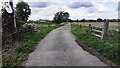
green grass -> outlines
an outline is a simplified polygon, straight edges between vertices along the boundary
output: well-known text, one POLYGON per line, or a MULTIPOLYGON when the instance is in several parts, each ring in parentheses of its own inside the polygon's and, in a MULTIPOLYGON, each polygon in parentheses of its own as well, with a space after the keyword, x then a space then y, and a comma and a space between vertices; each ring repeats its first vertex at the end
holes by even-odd
POLYGON ((66 24, 59 24, 61 25, 48 27, 44 26, 38 26, 37 29, 39 31, 30 36, 25 39, 25 41, 19 42, 18 43, 19 46, 17 47, 15 51, 13 56, 8 58, 9 59, 4 60, 3 67, 4 68, 14 68, 15 65, 16 67, 16 65, 21 63, 27 59, 28 54, 34 51, 35 47, 35 44, 36 46, 38 42, 42 39, 51 31, 56 28, 61 27, 59 26, 63 26, 66 24))
MULTIPOLYGON (((118 42, 113 42, 120 39, 117 38, 120 38, 119 36, 115 37, 117 36, 111 36, 109 35, 108 39, 110 40, 102 40, 99 38, 92 35, 89 35, 86 31, 86 27, 79 28, 78 26, 73 24, 72 29, 72 33, 85 44, 89 47, 92 48, 93 48, 102 55, 107 58, 114 62, 116 64, 120 65, 120 60, 119 62, 120 59, 118 58, 119 54, 117 53, 120 53, 120 50, 118 50, 118 42), (115 41, 110 41, 113 40, 115 41)), ((114 32, 112 33, 116 33, 118 32, 114 32)))

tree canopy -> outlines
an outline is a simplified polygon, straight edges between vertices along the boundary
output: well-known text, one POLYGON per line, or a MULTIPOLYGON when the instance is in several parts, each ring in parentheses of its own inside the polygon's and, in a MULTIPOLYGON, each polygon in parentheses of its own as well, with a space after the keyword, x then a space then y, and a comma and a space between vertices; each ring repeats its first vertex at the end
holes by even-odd
POLYGON ((28 3, 21 1, 23 2, 18 2, 16 6, 16 12, 17 24, 18 28, 19 27, 27 22, 28 19, 31 14, 31 10, 28 4, 28 3))
POLYGON ((98 18, 97 21, 98 22, 102 22, 103 21, 102 18, 98 18))
MULTIPOLYGON (((22 1, 23 2, 19 2, 16 4, 16 8, 15 9, 12 5, 13 9, 12 7, 13 11, 14 9, 13 13, 8 13, 5 8, 4 6, 1 11, 2 11, 2 16, 1 14, 2 18, 2 23, 3 33, 5 34, 6 32, 6 34, 10 33, 10 34, 14 32, 15 28, 14 27, 14 12, 15 14, 16 18, 15 16, 17 23, 17 27, 21 27, 23 24, 27 23, 27 21, 29 17, 31 14, 31 10, 28 4, 27 3, 22 1)), ((9 3, 12 4, 12 2, 9 3)))
POLYGON ((69 18, 69 16, 70 16, 68 12, 60 11, 55 14, 54 15, 53 21, 58 24, 62 23, 63 22, 67 22, 69 18))

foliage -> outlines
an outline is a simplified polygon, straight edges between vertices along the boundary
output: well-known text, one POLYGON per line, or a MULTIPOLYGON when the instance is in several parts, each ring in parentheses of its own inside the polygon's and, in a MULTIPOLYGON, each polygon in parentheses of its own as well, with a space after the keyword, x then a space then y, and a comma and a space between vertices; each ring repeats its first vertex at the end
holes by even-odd
POLYGON ((55 14, 54 13, 54 18, 53 19, 55 23, 59 24, 63 22, 64 21, 68 21, 69 17, 69 13, 68 12, 60 11, 58 12, 55 14))
POLYGON ((108 20, 110 22, 120 22, 120 19, 106 19, 98 18, 97 20, 93 19, 81 19, 73 20, 69 20, 69 22, 97 22, 95 23, 100 22, 106 22, 108 20))
POLYGON ((3 55, 3 68, 12 68, 18 64, 19 64, 27 59, 28 54, 32 52, 33 50, 34 52, 35 46, 41 39, 42 39, 51 31, 56 28, 61 27, 59 26, 63 26, 66 24, 61 24, 58 26, 53 26, 49 27, 43 26, 38 26, 37 28, 37 32, 31 35, 30 35, 24 39, 22 40, 24 41, 21 41, 17 42, 18 46, 17 44, 18 48, 17 46, 12 56, 7 58, 4 58, 6 56, 3 55))
POLYGON ((2 21, 3 34, 9 34, 14 32, 14 25, 13 21, 14 17, 13 18, 13 13, 9 14, 11 13, 6 13, 8 12, 4 9, 6 8, 2 8, 1 12, 2 10, 2 19, 1 17, 2 21))
POLYGON ((98 17, 97 22, 102 22, 103 21, 100 17, 99 19, 98 17))
POLYGON ((11 34, 15 32, 14 23, 14 12, 15 14, 16 12, 17 26, 17 27, 21 27, 23 24, 27 22, 28 18, 31 13, 31 10, 29 6, 26 2, 17 2, 19 3, 15 6, 18 6, 15 8, 17 9, 13 11, 13 13, 9 13, 4 9, 6 8, 2 8, 2 22, 3 34, 6 35, 11 34))
POLYGON ((28 19, 31 14, 31 10, 28 4, 28 3, 21 1, 23 2, 18 2, 16 6, 16 13, 17 23, 17 27, 20 27, 27 22, 28 19))

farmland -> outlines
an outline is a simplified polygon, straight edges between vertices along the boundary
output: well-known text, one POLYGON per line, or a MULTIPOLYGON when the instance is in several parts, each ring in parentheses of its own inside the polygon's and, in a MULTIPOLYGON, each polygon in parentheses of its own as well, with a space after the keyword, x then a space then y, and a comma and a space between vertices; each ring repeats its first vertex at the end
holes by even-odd
MULTIPOLYGON (((93 26, 102 27, 103 26, 103 22, 74 22, 72 23, 78 24, 82 24, 84 26, 88 26, 90 24, 93 26)), ((109 27, 112 28, 118 28, 119 24, 118 22, 109 22, 109 27)))

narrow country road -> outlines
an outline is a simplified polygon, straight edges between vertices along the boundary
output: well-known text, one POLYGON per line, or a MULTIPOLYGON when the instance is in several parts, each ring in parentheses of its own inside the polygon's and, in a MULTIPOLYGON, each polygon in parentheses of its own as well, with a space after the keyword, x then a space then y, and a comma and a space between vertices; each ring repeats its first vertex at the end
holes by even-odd
POLYGON ((26 66, 108 66, 105 63, 101 62, 98 58, 83 50, 75 41, 75 39, 71 32, 71 28, 70 24, 68 24, 64 26, 56 29, 52 31, 40 42, 36 48, 36 50, 30 54, 26 63, 26 66))

